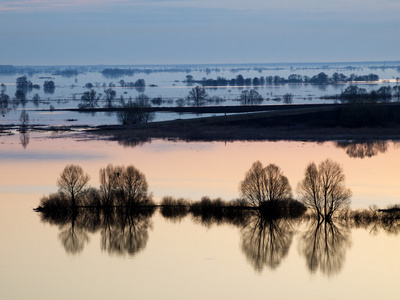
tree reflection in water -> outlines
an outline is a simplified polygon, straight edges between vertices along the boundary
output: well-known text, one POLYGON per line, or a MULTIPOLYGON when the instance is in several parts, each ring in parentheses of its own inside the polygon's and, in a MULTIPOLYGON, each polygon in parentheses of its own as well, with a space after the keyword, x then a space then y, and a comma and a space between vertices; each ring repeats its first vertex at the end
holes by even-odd
POLYGON ((72 216, 71 223, 67 224, 62 227, 58 237, 62 244, 66 252, 70 254, 77 254, 83 251, 85 244, 89 242, 89 238, 84 228, 75 225, 75 213, 72 216))
POLYGON ((337 142, 336 145, 338 148, 342 148, 346 150, 346 154, 352 158, 360 158, 371 157, 376 155, 380 153, 385 153, 388 148, 388 141, 368 141, 366 142, 337 142))
POLYGON ((123 208, 112 208, 108 210, 104 210, 85 208, 78 208, 60 212, 41 213, 41 222, 48 223, 59 226, 60 232, 58 236, 66 252, 70 254, 78 254, 82 252, 85 246, 89 241, 89 233, 101 232, 101 249, 110 254, 123 255, 133 255, 145 248, 149 237, 148 230, 152 228, 151 218, 154 212, 155 208, 142 208, 134 210, 130 210, 123 208))
POLYGON ((138 212, 130 213, 126 209, 122 209, 117 211, 117 217, 116 222, 109 223, 110 219, 105 220, 104 226, 101 231, 101 249, 111 254, 122 255, 133 255, 145 248, 149 237, 148 234, 148 229, 151 229, 151 223, 148 213, 138 212))
POLYGON ((351 246, 350 235, 350 228, 339 222, 334 222, 331 220, 311 219, 307 225, 306 231, 300 236, 299 243, 299 251, 305 256, 308 268, 313 273, 319 270, 324 274, 328 276, 339 273, 344 263, 346 251, 351 246))
POLYGON ((265 265, 272 269, 276 269, 287 255, 292 242, 294 232, 293 227, 293 220, 284 218, 268 218, 257 212, 254 212, 247 225, 242 230, 241 243, 243 252, 247 255, 248 261, 252 264, 256 271, 262 271, 265 265))
POLYGON ((28 132, 24 130, 21 130, 20 135, 20 142, 23 148, 26 149, 30 141, 30 136, 28 132))

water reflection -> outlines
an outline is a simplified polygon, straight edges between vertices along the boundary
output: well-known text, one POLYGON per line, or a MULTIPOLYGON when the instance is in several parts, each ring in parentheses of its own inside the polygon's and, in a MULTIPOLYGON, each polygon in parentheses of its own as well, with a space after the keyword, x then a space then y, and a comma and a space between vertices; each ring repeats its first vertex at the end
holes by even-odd
POLYGON ((258 213, 254 213, 251 217, 248 224, 241 230, 241 241, 242 249, 249 261, 256 271, 262 271, 265 265, 266 266, 272 269, 276 269, 287 255, 292 242, 294 231, 292 226, 293 222, 292 220, 283 218, 274 219, 265 217, 258 213))
MULTIPOLYGON (((185 205, 175 206, 160 206, 160 213, 167 220, 178 223, 186 217, 190 217, 194 223, 210 228, 214 225, 228 225, 240 229, 240 246, 248 261, 256 272, 261 272, 266 268, 273 270, 277 269, 288 255, 294 236, 298 233, 298 250, 305 259, 307 267, 311 273, 321 272, 322 275, 331 276, 340 273, 344 265, 346 254, 351 245, 351 228, 362 228, 374 235, 382 231, 388 234, 395 235, 400 234, 400 209, 372 210, 349 211, 335 219, 320 219, 307 215, 301 218, 272 218, 254 209, 245 209, 238 207, 225 207, 214 205, 219 199, 211 201, 213 206, 207 204, 206 198, 191 208, 185 205)), ((124 256, 132 256, 145 249, 149 238, 149 231, 152 227, 152 217, 156 208, 144 208, 131 210, 120 207, 115 207, 107 209, 87 208, 81 208, 40 213, 42 222, 59 226, 58 237, 67 254, 75 255, 81 253, 89 242, 91 234, 100 233, 100 244, 101 250, 111 255, 124 256)))
POLYGON ((151 218, 154 212, 155 208, 143 208, 132 211, 124 208, 115 208, 107 210, 103 210, 86 208, 80 208, 64 211, 54 211, 50 213, 41 212, 41 222, 59 226, 60 231, 58 236, 66 252, 70 254, 78 254, 82 252, 85 246, 89 241, 89 233, 93 234, 100 231, 101 237, 101 249, 109 254, 122 255, 134 255, 145 248, 149 237, 148 230, 152 228, 151 218))
POLYGON ((127 210, 118 210, 114 221, 109 218, 105 221, 101 231, 101 249, 111 254, 122 255, 133 255, 145 248, 149 237, 148 230, 152 228, 148 212, 144 214, 143 212, 127 213, 127 210))
POLYGON ((126 148, 127 147, 131 147, 133 148, 139 146, 139 147, 142 146, 147 143, 151 143, 151 139, 143 138, 139 138, 125 139, 127 138, 120 139, 117 137, 116 137, 118 144, 121 145, 126 148))
POLYGON ((388 148, 388 141, 378 141, 356 142, 351 142, 343 141, 341 142, 336 142, 336 147, 345 149, 346 153, 349 157, 354 158, 360 158, 371 157, 379 154, 380 153, 385 153, 388 148))
POLYGON ((58 237, 62 244, 66 252, 70 254, 77 254, 82 252, 85 245, 89 242, 89 238, 84 228, 76 225, 76 220, 77 214, 75 211, 71 216, 71 221, 64 225, 60 227, 60 232, 58 237))
POLYGON ((391 235, 397 236, 400 232, 400 209, 396 206, 393 208, 379 210, 375 207, 369 210, 360 210, 351 212, 351 223, 352 227, 365 229, 369 231, 373 235, 377 235, 381 231, 391 235))
POLYGON ((28 132, 24 130, 21 130, 20 133, 20 142, 23 148, 26 149, 30 141, 30 136, 28 132))
POLYGON ((313 273, 319 270, 324 274, 328 276, 339 273, 345 260, 346 251, 348 250, 351 244, 350 237, 350 228, 344 224, 330 220, 311 219, 308 223, 305 232, 301 234, 299 241, 299 249, 302 255, 305 257, 308 268, 313 273))
POLYGON ((219 198, 212 200, 208 197, 203 197, 201 201, 193 203, 188 210, 191 214, 193 222, 204 226, 209 228, 213 225, 231 224, 232 225, 240 228, 244 226, 249 222, 249 218, 251 217, 252 211, 244 208, 241 201, 234 201, 228 204, 229 205, 224 205, 222 200, 219 198))

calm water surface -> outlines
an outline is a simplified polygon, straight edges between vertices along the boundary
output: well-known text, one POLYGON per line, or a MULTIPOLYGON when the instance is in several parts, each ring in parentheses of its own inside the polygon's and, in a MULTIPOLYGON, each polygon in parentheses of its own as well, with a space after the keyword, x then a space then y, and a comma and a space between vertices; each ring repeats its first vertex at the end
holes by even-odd
MULTIPOLYGON (((264 70, 259 69, 254 65, 240 65, 202 66, 194 66, 189 67, 177 66, 180 72, 160 72, 140 73, 130 76, 106 77, 100 72, 103 68, 87 67, 85 71, 75 76, 67 77, 54 74, 54 70, 41 73, 26 74, 32 83, 39 84, 42 88, 28 91, 26 104, 14 108, 11 100, 8 108, 13 110, 0 110, 0 124, 19 124, 20 110, 25 109, 29 112, 30 124, 63 125, 93 125, 118 124, 116 113, 107 113, 85 114, 65 111, 49 113, 50 105, 57 109, 78 107, 82 94, 89 90, 83 86, 88 83, 92 83, 97 94, 102 92, 103 96, 98 102, 99 107, 105 107, 104 90, 111 84, 115 85, 114 89, 117 95, 113 105, 120 106, 120 100, 121 96, 127 101, 131 96, 132 100, 143 92, 152 99, 160 97, 164 100, 161 106, 176 106, 176 100, 180 98, 187 98, 193 86, 189 86, 185 83, 186 75, 191 75, 196 80, 221 77, 228 79, 234 78, 240 74, 245 78, 280 76, 286 78, 291 74, 297 74, 310 77, 324 71, 330 78, 335 72, 342 73, 348 77, 352 74, 365 75, 372 73, 377 74, 382 81, 371 83, 356 83, 360 88, 364 88, 368 91, 375 90, 388 85, 395 86, 400 73, 397 62, 393 63, 391 68, 385 68, 383 63, 299 64, 291 65, 287 64, 263 66, 264 70), (133 82, 139 79, 144 79, 147 85, 144 90, 133 88, 121 87, 118 81, 133 82), (53 80, 56 86, 54 93, 46 93, 42 87, 46 80, 53 80), (41 99, 36 106, 32 100, 36 93, 41 99), (39 110, 48 110, 43 113, 39 110), (348 68, 351 64, 352 68, 348 68)), ((281 104, 272 99, 280 98, 287 93, 293 94, 293 104, 322 103, 331 103, 335 101, 319 99, 322 96, 339 94, 350 84, 325 85, 303 84, 286 84, 282 85, 265 85, 258 87, 249 86, 245 87, 230 86, 222 87, 206 87, 207 92, 210 97, 216 96, 220 98, 220 102, 211 102, 206 105, 240 105, 240 93, 245 89, 249 90, 254 88, 265 99, 264 104, 281 104)), ((13 99, 16 91, 16 79, 24 74, 0 74, 0 84, 5 84, 5 93, 13 99)), ((195 117, 195 115, 160 114, 156 113, 156 121, 195 117)), ((147 66, 147 69, 154 69, 167 68, 172 66, 147 66)))
POLYGON ((381 207, 400 202, 400 148, 393 142, 372 144, 275 142, 192 143, 157 141, 133 147, 106 141, 91 141, 60 136, 31 134, 24 138, 18 135, 0 137, 0 196, 2 207, 0 211, 0 293, 2 299, 123 299, 127 298, 150 299, 380 299, 397 299, 400 270, 398 224, 391 227, 357 226, 339 223, 319 225, 311 222, 259 220, 255 215, 244 224, 208 222, 189 215, 179 220, 167 219, 158 210, 148 216, 131 219, 123 225, 117 217, 112 223, 103 218, 94 225, 89 217, 80 215, 61 224, 41 221, 40 215, 31 210, 39 204, 41 196, 57 191, 56 181, 64 166, 69 163, 80 164, 91 177, 90 185, 98 187, 98 170, 108 164, 132 164, 145 173, 156 203, 165 195, 199 200, 202 196, 219 197, 228 200, 238 198, 238 185, 253 162, 259 159, 263 164, 274 163, 280 166, 294 189, 303 176, 304 169, 310 161, 319 162, 329 157, 337 161, 344 167, 347 186, 353 190, 352 208, 366 208, 373 203, 381 207))

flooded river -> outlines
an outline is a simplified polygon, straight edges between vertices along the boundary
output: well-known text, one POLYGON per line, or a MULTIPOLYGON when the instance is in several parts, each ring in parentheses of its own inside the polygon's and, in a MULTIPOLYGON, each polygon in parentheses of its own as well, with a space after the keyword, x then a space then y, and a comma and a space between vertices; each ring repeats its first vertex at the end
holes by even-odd
POLYGON ((182 197, 195 201, 204 196, 229 200, 239 198, 238 185, 253 162, 259 160, 265 165, 273 163, 280 167, 292 186, 296 198, 296 186, 303 179, 306 164, 313 161, 317 163, 329 158, 340 163, 346 176, 346 186, 353 190, 351 209, 363 209, 373 205, 383 208, 400 202, 400 146, 394 142, 382 142, 358 144, 343 142, 308 143, 302 142, 178 142, 157 140, 133 147, 110 141, 98 141, 77 137, 32 134, 28 135, 0 136, 0 196, 2 207, 0 214, 0 282, 1 298, 8 299, 122 299, 129 298, 152 299, 396 299, 400 265, 398 254, 400 247, 399 225, 349 224, 338 222, 320 224, 310 221, 284 220, 265 220, 254 215, 242 223, 206 221, 190 215, 177 219, 166 218, 158 209, 145 215, 133 216, 122 222, 119 216, 78 215, 66 220, 45 220, 31 209, 39 205, 41 197, 57 191, 56 181, 66 164, 79 164, 91 177, 90 186, 99 187, 98 171, 110 163, 117 165, 133 165, 145 174, 155 202, 159 203, 164 196, 182 197))

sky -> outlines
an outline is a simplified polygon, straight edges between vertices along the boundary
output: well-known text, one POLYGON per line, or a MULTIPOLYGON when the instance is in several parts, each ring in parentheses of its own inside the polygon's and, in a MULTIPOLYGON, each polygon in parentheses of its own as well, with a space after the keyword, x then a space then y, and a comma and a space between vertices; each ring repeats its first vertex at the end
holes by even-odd
POLYGON ((61 65, 186 64, 326 62, 374 61, 387 61, 400 60, 400 0, 186 0, 0 0, 0 65, 61 65))

